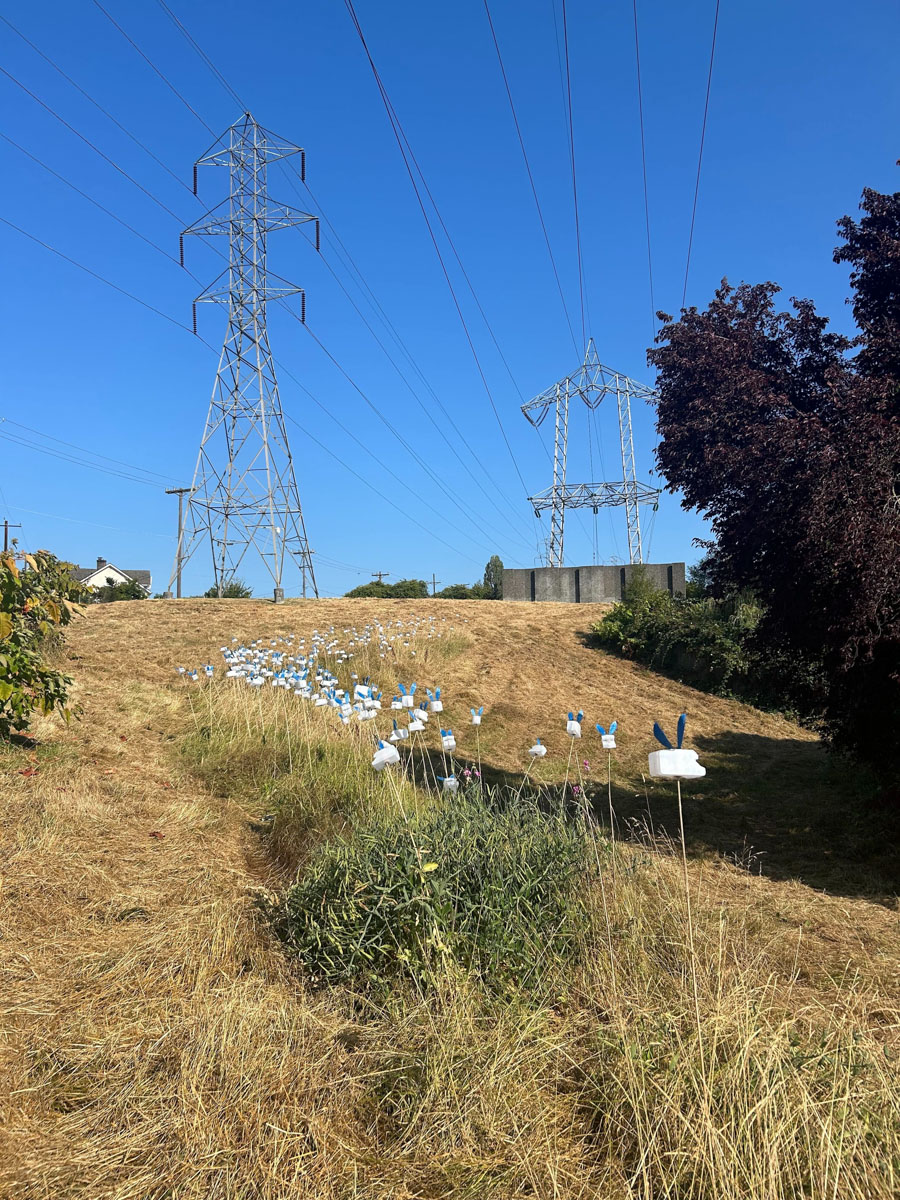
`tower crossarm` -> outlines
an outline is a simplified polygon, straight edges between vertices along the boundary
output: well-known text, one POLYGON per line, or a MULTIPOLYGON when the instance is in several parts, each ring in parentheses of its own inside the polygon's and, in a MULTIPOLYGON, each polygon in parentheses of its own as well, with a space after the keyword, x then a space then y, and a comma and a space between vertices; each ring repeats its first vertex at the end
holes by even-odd
POLYGON ((662 491, 639 482, 616 481, 593 483, 569 484, 555 489, 549 488, 528 498, 536 515, 560 505, 566 509, 587 508, 595 509, 624 506, 628 504, 657 505, 662 491))
POLYGON ((206 236, 227 236, 236 231, 244 231, 252 225, 257 233, 269 232, 316 221, 317 217, 288 204, 268 200, 264 211, 245 211, 233 208, 227 200, 211 210, 201 218, 183 231, 183 236, 195 235, 206 236))

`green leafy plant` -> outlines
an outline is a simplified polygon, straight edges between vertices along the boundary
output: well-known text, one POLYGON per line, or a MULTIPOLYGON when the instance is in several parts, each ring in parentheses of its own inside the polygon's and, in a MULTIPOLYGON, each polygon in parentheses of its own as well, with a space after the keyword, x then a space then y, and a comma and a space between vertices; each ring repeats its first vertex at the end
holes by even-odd
POLYGON ((104 585, 94 589, 90 597, 92 602, 101 603, 108 603, 123 600, 142 600, 147 598, 147 592, 137 581, 132 579, 125 581, 116 582, 113 577, 107 577, 104 585))
POLYGON ((71 680, 46 661, 46 654, 60 638, 60 631, 79 610, 79 603, 88 598, 85 589, 71 577, 71 565, 61 562, 48 552, 40 551, 35 554, 0 554, 0 737, 26 730, 34 711, 48 713, 57 709, 67 720, 73 710, 67 705, 71 680))
POLYGON ((823 706, 823 687, 820 664, 793 651, 761 643, 758 634, 763 609, 747 592, 715 600, 709 593, 707 580, 695 576, 690 585, 694 598, 673 597, 667 592, 654 588, 641 570, 634 572, 623 599, 590 628, 596 645, 674 677, 702 690, 737 697, 761 707, 788 712, 814 724, 823 706))
POLYGON ((325 843, 273 913, 277 931, 300 960, 323 980, 354 979, 376 985, 405 974, 426 985, 436 967, 447 959, 489 985, 526 984, 540 975, 538 964, 575 951, 583 915, 576 884, 587 863, 584 837, 559 814, 547 814, 523 799, 508 805, 460 795, 452 803, 431 808, 405 821, 399 817, 356 827, 351 834, 325 843))
POLYGON ((220 595, 215 585, 211 587, 203 594, 204 598, 221 598, 244 599, 252 597, 252 588, 239 578, 235 577, 225 584, 220 595))

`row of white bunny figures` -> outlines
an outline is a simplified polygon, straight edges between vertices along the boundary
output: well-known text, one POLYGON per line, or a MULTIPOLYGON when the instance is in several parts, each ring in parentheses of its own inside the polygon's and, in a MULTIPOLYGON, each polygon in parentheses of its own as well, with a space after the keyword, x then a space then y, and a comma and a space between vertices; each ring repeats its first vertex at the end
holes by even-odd
MULTIPOLYGON (((649 774, 653 778, 669 781, 691 780, 704 777, 706 773, 695 751, 683 747, 687 716, 683 711, 677 722, 677 746, 673 747, 658 721, 654 723, 653 734, 665 749, 650 753, 648 757, 649 774)), ((371 765, 379 771, 388 765, 401 761, 396 746, 380 741, 371 765)), ((608 728, 598 723, 594 726, 600 735, 602 748, 611 751, 616 748, 615 734, 619 723, 614 720, 608 728)), ((569 711, 565 730, 572 739, 581 739, 584 711, 576 713, 569 711)), ((413 709, 414 683, 409 692, 400 684, 401 697, 397 707, 413 709)), ((423 706, 412 714, 409 731, 420 731, 425 727, 419 717, 428 718, 423 706)), ((441 729, 442 746, 445 751, 451 752, 456 749, 456 741, 450 729, 441 729)), ((538 736, 529 750, 529 755, 534 759, 546 757, 547 749, 538 736)), ((390 743, 408 739, 408 730, 400 730, 394 720, 394 731, 390 736, 390 743)), ((438 703, 443 711, 439 687, 433 695, 428 689, 429 700, 433 707, 438 703)), ((478 709, 471 709, 473 725, 480 726, 483 710, 482 706, 478 709)), ((449 790, 456 790, 456 777, 450 776, 442 781, 449 790)))

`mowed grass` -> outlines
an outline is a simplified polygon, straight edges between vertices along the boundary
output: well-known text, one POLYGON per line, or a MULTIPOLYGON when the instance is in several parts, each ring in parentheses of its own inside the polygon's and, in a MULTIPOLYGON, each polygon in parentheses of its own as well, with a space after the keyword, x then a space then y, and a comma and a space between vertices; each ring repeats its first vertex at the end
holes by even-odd
MULTIPOLYGON (((0 1194, 12 1197, 597 1197, 894 1197, 900 1185, 900 1100, 897 1079, 900 937, 891 903, 893 858, 858 804, 858 781, 828 765, 814 737, 783 720, 692 691, 586 648, 579 636, 597 614, 587 607, 438 602, 326 602, 273 607, 248 601, 121 604, 90 612, 68 643, 85 719, 68 729, 42 724, 38 748, 3 752, 2 1047, 0 1194), (487 706, 479 744, 486 779, 520 782, 528 746, 538 734, 551 748, 536 781, 550 789, 565 776, 569 749, 561 718, 571 706, 623 730, 614 765, 614 804, 620 825, 635 821, 628 844, 599 828, 579 885, 578 953, 550 944, 531 977, 493 986, 438 947, 428 975, 396 979, 381 989, 324 979, 284 953, 264 915, 296 876, 314 879, 319 855, 404 808, 412 821, 432 803, 409 784, 394 786, 370 772, 362 733, 352 742, 267 693, 250 720, 239 688, 184 689, 172 668, 213 660, 224 642, 409 615, 434 613, 455 627, 402 661, 371 664, 390 690, 396 678, 440 685, 464 756, 474 748, 463 718, 471 704, 487 706), (685 792, 696 952, 689 954, 680 860, 660 829, 675 830, 672 788, 642 780, 652 719, 671 720, 683 706, 709 779, 685 792)), ((585 736, 580 779, 606 804, 605 761, 585 736)), ((438 871, 452 869, 453 843, 433 848, 438 871)))

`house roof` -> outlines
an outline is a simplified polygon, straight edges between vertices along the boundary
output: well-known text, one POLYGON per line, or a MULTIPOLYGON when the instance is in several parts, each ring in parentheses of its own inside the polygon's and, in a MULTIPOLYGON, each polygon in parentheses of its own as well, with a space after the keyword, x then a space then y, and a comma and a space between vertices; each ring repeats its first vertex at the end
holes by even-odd
POLYGON ((103 567, 83 568, 75 568, 72 572, 72 577, 79 582, 112 569, 130 578, 149 590, 151 586, 151 572, 147 570, 127 570, 107 562, 103 567))

